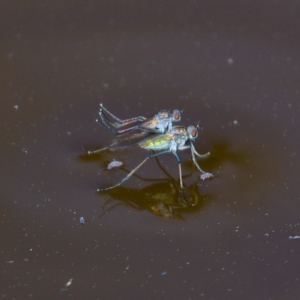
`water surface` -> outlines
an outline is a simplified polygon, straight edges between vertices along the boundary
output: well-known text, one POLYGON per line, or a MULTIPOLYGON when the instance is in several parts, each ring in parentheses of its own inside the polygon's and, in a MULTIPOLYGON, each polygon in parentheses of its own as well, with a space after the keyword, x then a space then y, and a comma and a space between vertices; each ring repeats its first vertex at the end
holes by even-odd
POLYGON ((0 71, 2 140, 1 147, 2 168, 1 193, 0 298, 7 299, 250 299, 299 299, 299 241, 287 238, 299 233, 299 137, 299 5, 294 2, 221 2, 117 2, 101 3, 84 1, 57 3, 43 1, 21 4, 10 1, 2 4, 0 71), (195 146, 199 153, 212 152, 211 158, 199 162, 202 168, 216 175, 213 181, 200 181, 198 171, 193 167, 189 150, 180 153, 183 163, 184 183, 189 187, 194 206, 183 205, 178 192, 178 166, 172 154, 159 157, 160 166, 154 159, 149 161, 129 180, 117 189, 97 194, 97 188, 116 183, 150 153, 141 149, 108 153, 87 158, 86 151, 107 145, 114 136, 96 123, 100 101, 122 119, 140 115, 149 117, 161 109, 183 109, 182 124, 186 126, 200 124, 201 129, 195 146), (107 170, 107 164, 114 159, 124 162, 124 168, 107 170), (84 217, 85 225, 80 224, 80 217, 84 217))

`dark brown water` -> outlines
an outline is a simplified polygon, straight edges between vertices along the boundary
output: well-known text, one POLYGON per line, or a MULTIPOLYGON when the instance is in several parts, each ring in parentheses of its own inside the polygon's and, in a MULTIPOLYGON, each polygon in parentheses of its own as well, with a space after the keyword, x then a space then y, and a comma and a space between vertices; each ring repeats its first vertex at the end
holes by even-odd
POLYGON ((27 2, 5 1, 1 3, 0 34, 1 168, 0 299, 293 299, 300 299, 300 240, 290 240, 288 236, 300 234, 299 219, 299 121, 300 111, 299 92, 300 4, 295 1, 201 1, 104 1, 27 2), (182 202, 178 190, 178 169, 174 155, 161 156, 158 164, 153 158, 120 188, 98 194, 95 189, 116 183, 150 153, 140 149, 86 157, 86 151, 108 144, 114 135, 95 123, 101 101, 121 119, 141 115, 149 117, 161 109, 184 109, 182 125, 195 125, 200 121, 201 130, 195 146, 200 153, 212 152, 211 158, 199 162, 204 169, 215 174, 214 180, 204 182, 199 180, 199 173, 193 169, 189 150, 180 153, 183 163, 184 182, 195 205, 189 206, 182 202), (106 170, 107 163, 114 159, 125 162, 124 169, 106 170), (86 224, 80 225, 80 217, 84 217, 86 224))

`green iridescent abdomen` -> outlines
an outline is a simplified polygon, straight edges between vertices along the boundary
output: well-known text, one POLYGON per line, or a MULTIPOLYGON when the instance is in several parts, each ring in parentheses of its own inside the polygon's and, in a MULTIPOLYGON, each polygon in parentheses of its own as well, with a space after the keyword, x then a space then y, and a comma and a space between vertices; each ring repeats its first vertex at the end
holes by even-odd
POLYGON ((141 142, 139 145, 142 149, 143 148, 147 150, 151 150, 158 151, 165 150, 169 149, 171 141, 171 137, 168 136, 164 134, 156 136, 155 137, 141 142))

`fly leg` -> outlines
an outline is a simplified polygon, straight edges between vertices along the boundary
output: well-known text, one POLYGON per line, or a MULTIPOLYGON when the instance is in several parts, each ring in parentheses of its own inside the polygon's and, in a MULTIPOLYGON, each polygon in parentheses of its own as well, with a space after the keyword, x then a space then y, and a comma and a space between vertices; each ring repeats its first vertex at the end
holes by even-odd
POLYGON ((86 152, 89 154, 87 155, 89 155, 101 152, 106 150, 110 148, 106 146, 106 147, 99 149, 91 151, 86 152))
POLYGON ((210 152, 208 152, 204 154, 199 154, 196 150, 194 146, 193 147, 193 152, 200 158, 206 158, 210 156, 210 152))
MULTIPOLYGON (((138 129, 156 133, 163 133, 165 129, 163 128, 165 127, 158 126, 161 124, 157 124, 158 129, 153 128, 149 128, 149 131, 148 129, 144 122, 144 121, 134 126, 124 129, 119 129, 119 130, 112 127, 113 125, 114 127, 115 123, 112 123, 103 112, 101 108, 99 114, 102 121, 102 123, 99 122, 99 120, 96 120, 97 122, 106 128, 118 135, 126 133, 131 132, 138 129), (143 127, 144 124, 145 126, 143 127)), ((131 123, 128 123, 123 126, 130 124, 131 123)), ((134 123, 134 122, 135 121, 131 122, 134 123)))
POLYGON ((201 155, 196 151, 194 146, 192 142, 191 144, 191 150, 192 158, 194 163, 197 168, 202 174, 200 177, 202 180, 209 179, 213 178, 215 176, 211 173, 210 173, 203 171, 197 162, 195 156, 195 154, 200 157, 207 156, 209 155, 209 153, 204 155, 201 155))
POLYGON ((184 190, 182 178, 182 176, 181 161, 176 151, 177 149, 176 150, 175 145, 174 143, 173 148, 171 145, 171 150, 174 155, 176 158, 178 163, 179 171, 180 188, 182 193, 183 198, 188 204, 192 205, 194 204, 190 202, 186 197, 184 190))
POLYGON ((117 121, 113 123, 111 122, 106 118, 114 127, 118 128, 123 127, 136 122, 142 122, 146 120, 146 118, 142 116, 136 117, 131 118, 123 120, 120 119, 114 115, 104 107, 102 103, 100 103, 100 108, 101 106, 100 112, 103 110, 115 120, 117 121))
MULTIPOLYGON (((113 125, 114 127, 115 123, 112 123, 103 113, 102 109, 101 108, 99 113, 102 123, 99 122, 99 120, 95 120, 101 125, 102 125, 109 130, 115 133, 116 134, 120 134, 127 133, 139 128, 140 124, 137 125, 132 127, 120 130, 116 129, 112 127, 113 125)), ((129 124, 124 124, 124 126, 130 124, 128 123, 129 124)))
POLYGON ((199 154, 197 153, 199 152, 196 152, 195 148, 192 142, 191 145, 191 152, 193 161, 198 170, 203 174, 207 173, 206 172, 202 170, 198 163, 197 162, 195 158, 195 153, 199 154))
POLYGON ((106 188, 101 188, 97 189, 98 192, 101 191, 112 189, 118 186, 119 186, 131 177, 146 161, 152 158, 163 154, 170 153, 170 151, 169 149, 158 153, 156 153, 152 154, 147 157, 136 167, 124 178, 121 181, 114 185, 106 188))

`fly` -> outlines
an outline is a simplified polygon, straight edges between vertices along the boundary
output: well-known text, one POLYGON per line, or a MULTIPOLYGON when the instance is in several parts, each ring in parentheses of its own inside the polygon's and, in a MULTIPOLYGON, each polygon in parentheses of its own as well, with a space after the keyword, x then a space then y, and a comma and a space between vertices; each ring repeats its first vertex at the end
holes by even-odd
POLYGON ((176 158, 179 168, 180 187, 183 191, 182 173, 181 168, 181 160, 177 152, 186 149, 191 149, 191 153, 193 162, 199 171, 207 178, 213 178, 212 174, 204 172, 196 161, 196 156, 202 158, 207 157, 210 153, 202 155, 197 152, 193 143, 196 139, 198 135, 198 131, 196 127, 190 126, 187 128, 183 126, 174 126, 164 134, 153 134, 144 138, 141 133, 135 136, 130 134, 130 135, 121 136, 121 138, 117 137, 113 140, 111 144, 101 149, 88 153, 90 154, 100 152, 108 149, 112 151, 121 150, 137 147, 148 150, 158 151, 157 152, 148 156, 124 178, 115 185, 105 188, 99 188, 97 191, 109 190, 123 184, 127 180, 148 160, 163 154, 172 153, 176 158))
POLYGON ((141 116, 135 117, 128 119, 122 120, 117 117, 104 107, 101 102, 100 107, 101 107, 99 113, 102 123, 100 123, 98 119, 97 122, 118 135, 128 133, 137 130, 145 132, 164 133, 168 130, 172 128, 172 122, 179 122, 181 119, 181 112, 175 108, 173 111, 163 110, 160 111, 152 117, 148 118, 141 116), (134 123, 138 123, 133 126, 128 128, 122 129, 123 128, 134 123), (106 116, 109 115, 115 121, 112 121, 106 116))

